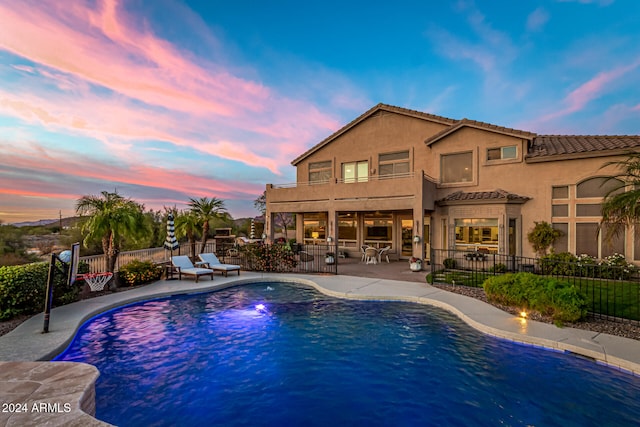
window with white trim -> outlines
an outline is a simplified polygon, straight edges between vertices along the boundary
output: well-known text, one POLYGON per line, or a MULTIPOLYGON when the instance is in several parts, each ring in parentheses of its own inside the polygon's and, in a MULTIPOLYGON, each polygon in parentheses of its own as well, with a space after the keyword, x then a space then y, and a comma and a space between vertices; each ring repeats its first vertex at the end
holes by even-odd
POLYGON ((344 183, 364 182, 368 181, 369 167, 368 161, 360 161, 358 162, 350 162, 342 164, 342 175, 344 183))

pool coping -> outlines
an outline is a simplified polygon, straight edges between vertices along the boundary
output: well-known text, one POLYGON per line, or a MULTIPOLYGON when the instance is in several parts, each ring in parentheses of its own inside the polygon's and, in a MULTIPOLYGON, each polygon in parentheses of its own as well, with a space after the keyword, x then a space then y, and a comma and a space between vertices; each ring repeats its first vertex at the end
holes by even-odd
MULTIPOLYGON (((414 302, 439 307, 451 312, 480 332, 499 338, 550 350, 573 353, 634 375, 640 375, 640 341, 575 328, 559 328, 553 325, 520 318, 474 298, 445 291, 425 283, 339 275, 310 275, 243 272, 242 276, 226 277, 216 275, 214 280, 164 280, 144 287, 81 301, 51 310, 50 333, 42 334, 43 314, 35 315, 9 333, 0 338, 0 373, 10 367, 11 372, 0 377, 0 402, 26 403, 28 407, 34 402, 60 402, 60 396, 65 396, 72 408, 71 413, 46 413, 47 419, 56 425, 69 425, 70 420, 75 420, 80 425, 87 425, 87 418, 91 418, 91 425, 109 425, 86 415, 91 413, 94 385, 97 376, 74 374, 55 387, 41 385, 35 389, 24 384, 31 384, 30 373, 67 362, 50 362, 51 358, 60 353, 69 345, 79 327, 90 318, 113 308, 146 300, 180 294, 207 292, 252 283, 268 281, 297 283, 310 286, 327 295, 347 299, 414 302), (75 394, 66 392, 70 387, 75 394)), ((42 425, 42 414, 0 414, 0 425, 42 425)), ((78 370, 86 370, 88 365, 76 363, 78 370)), ((55 380, 59 381, 60 373, 54 368, 55 380)))

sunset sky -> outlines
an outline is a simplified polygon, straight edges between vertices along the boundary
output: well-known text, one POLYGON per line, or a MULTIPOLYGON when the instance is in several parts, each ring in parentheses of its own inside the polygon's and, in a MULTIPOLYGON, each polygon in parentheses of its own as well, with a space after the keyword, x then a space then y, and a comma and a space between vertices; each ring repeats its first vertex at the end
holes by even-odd
POLYGON ((183 209, 190 198, 215 197, 223 200, 234 218, 258 215, 252 204, 268 183, 287 183, 296 181, 291 160, 379 102, 458 119, 467 118, 543 134, 640 134, 640 0, 446 1, 321 1, 234 2, 207 0, 0 0, 0 221, 5 223, 73 215, 75 202, 80 196, 114 190, 155 210, 175 205, 183 209))

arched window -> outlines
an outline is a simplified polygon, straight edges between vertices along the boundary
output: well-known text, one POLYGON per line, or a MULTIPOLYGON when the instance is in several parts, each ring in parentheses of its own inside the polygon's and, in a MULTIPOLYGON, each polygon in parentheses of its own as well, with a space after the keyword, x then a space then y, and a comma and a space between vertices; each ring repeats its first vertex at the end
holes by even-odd
POLYGON ((617 194, 624 191, 624 183, 620 180, 614 178, 612 179, 604 177, 594 177, 583 181, 576 186, 576 198, 597 198, 604 197, 611 192, 613 194, 617 194))

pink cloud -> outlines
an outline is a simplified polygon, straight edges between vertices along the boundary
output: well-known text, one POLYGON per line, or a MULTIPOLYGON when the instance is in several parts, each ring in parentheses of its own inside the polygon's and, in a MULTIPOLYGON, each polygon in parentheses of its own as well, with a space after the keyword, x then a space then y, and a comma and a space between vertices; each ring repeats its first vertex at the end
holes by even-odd
MULTIPOLYGON (((0 3, 0 20, 3 24, 3 36, 0 40, 0 48, 40 64, 34 67, 14 66, 16 70, 45 80, 46 84, 53 84, 64 93, 41 89, 41 95, 34 93, 31 87, 24 88, 24 93, 9 91, 0 94, 0 112, 75 133, 80 132, 108 144, 123 156, 131 140, 160 140, 220 157, 266 168, 278 175, 291 158, 284 159, 290 146, 315 142, 339 127, 339 122, 310 104, 286 98, 261 84, 235 75, 223 67, 181 51, 177 47, 153 34, 148 23, 129 13, 115 0, 98 1, 95 8, 88 2, 79 1, 63 5, 53 0, 18 2, 10 6, 0 3), (238 130, 256 135, 245 140, 233 136, 238 130), (96 95, 92 90, 96 87, 108 89, 111 93, 96 95)), ((210 40, 208 33, 203 39, 210 40)))
POLYGON ((561 103, 565 105, 562 109, 545 115, 524 125, 536 129, 544 128, 546 123, 554 120, 580 111, 585 108, 587 104, 596 99, 611 89, 611 88, 621 77, 640 66, 640 61, 636 61, 631 64, 619 67, 606 72, 602 72, 569 93, 561 103))

